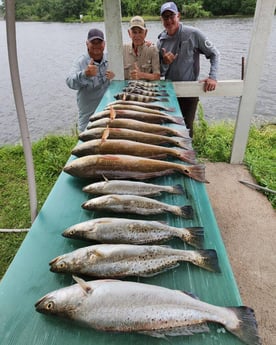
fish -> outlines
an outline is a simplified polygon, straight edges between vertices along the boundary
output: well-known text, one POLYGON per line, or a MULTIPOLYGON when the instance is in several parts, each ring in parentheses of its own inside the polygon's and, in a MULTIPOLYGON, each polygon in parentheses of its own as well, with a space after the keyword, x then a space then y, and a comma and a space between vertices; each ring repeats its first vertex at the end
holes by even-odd
POLYGON ((128 83, 128 85, 133 85, 146 88, 146 89, 151 88, 156 89, 157 87, 157 89, 161 87, 161 88, 166 86, 165 85, 154 83, 142 81, 132 80, 131 79, 128 83))
POLYGON ((127 100, 132 100, 134 101, 145 102, 145 103, 158 101, 159 102, 169 102, 169 99, 167 98, 163 98, 148 96, 146 96, 134 93, 130 93, 124 92, 125 93, 120 93, 114 96, 115 99, 120 100, 118 99, 127 100))
POLYGON ((105 179, 105 181, 97 182, 85 186, 82 190, 87 193, 100 195, 111 194, 128 194, 144 196, 158 196, 162 194, 161 192, 165 192, 173 194, 184 194, 185 192, 183 187, 179 184, 172 186, 160 185, 138 181, 120 180, 111 180, 105 179))
POLYGON ((145 85, 141 83, 137 82, 133 80, 132 82, 132 80, 128 82, 127 87, 132 87, 137 88, 148 91, 162 91, 166 89, 166 87, 161 85, 153 85, 151 86, 145 85))
POLYGON ((208 183, 205 177, 205 164, 189 165, 140 157, 127 155, 117 155, 90 155, 71 160, 67 162, 63 169, 64 172, 76 177, 83 178, 88 178, 94 180, 102 180, 103 175, 108 179, 125 179, 146 180, 155 177, 169 175, 176 172, 200 182, 208 183))
POLYGON ((52 259, 49 264, 51 272, 62 273, 70 273, 76 275, 84 275, 89 277, 106 278, 121 278, 129 276, 148 277, 154 276, 179 266, 181 262, 187 262, 212 272, 220 272, 217 255, 216 251, 212 249, 190 250, 175 249, 167 246, 149 245, 115 244, 98 244, 80 248, 52 259))
POLYGON ((124 110, 131 111, 135 111, 145 113, 155 114, 159 115, 170 116, 165 112, 158 109, 154 109, 149 107, 137 105, 127 104, 114 104, 112 105, 107 105, 104 109, 104 111, 108 111, 109 109, 113 109, 115 112, 124 110))
POLYGON ((108 103, 107 107, 108 106, 117 105, 131 105, 143 107, 154 109, 156 109, 170 112, 174 112, 177 110, 173 107, 167 107, 163 105, 154 103, 146 103, 137 101, 129 100, 120 100, 122 99, 108 103))
POLYGON ((163 125, 147 123, 139 120, 127 119, 123 119, 123 118, 111 120, 110 118, 103 118, 92 122, 89 122, 87 126, 87 130, 83 131, 79 136, 79 140, 85 141, 93 139, 90 134, 89 130, 101 127, 118 128, 125 128, 140 131, 147 133, 152 133, 152 134, 168 136, 173 136, 185 138, 185 141, 190 144, 192 140, 189 136, 189 132, 185 127, 181 127, 177 129, 163 125))
POLYGON ((151 96, 155 97, 162 96, 169 96, 169 95, 165 90, 163 91, 157 91, 141 89, 137 87, 134 87, 130 86, 125 88, 124 87, 123 91, 129 93, 134 93, 147 96, 151 96))
POLYGON ((169 213, 188 219, 193 219, 193 209, 191 205, 176 206, 161 202, 151 198, 134 195, 127 195, 109 194, 90 199, 81 204, 81 207, 87 210, 109 211, 117 213, 127 213, 143 215, 153 215, 169 213))
POLYGON ((62 235, 67 238, 78 239, 88 241, 95 241, 103 243, 107 243, 120 244, 124 243, 129 244, 161 244, 174 238, 178 238, 189 245, 199 249, 203 249, 204 235, 204 231, 203 227, 192 227, 182 228, 174 227, 162 222, 157 221, 133 219, 104 217, 89 220, 72 225, 63 231, 62 235))
MULTIPOLYGON (((181 125, 185 124, 183 118, 175 116, 171 116, 166 114, 164 115, 155 113, 147 112, 141 112, 141 111, 117 109, 116 112, 115 118, 128 118, 153 123, 172 123, 181 125)), ((98 113, 92 115, 89 119, 89 121, 95 121, 105 117, 110 117, 110 113, 108 113, 108 109, 107 111, 98 112, 98 113)))
POLYGON ((177 136, 172 137, 150 133, 134 130, 126 128, 111 128, 107 127, 98 127, 87 130, 79 134, 79 139, 82 141, 86 141, 94 139, 98 139, 102 138, 105 133, 107 133, 107 138, 112 139, 122 139, 134 141, 144 143, 156 145, 171 145, 180 147, 188 150, 192 148, 190 142, 186 139, 182 137, 175 137, 177 136))
POLYGON ((84 326, 105 332, 120 332, 124 333, 137 332, 153 337, 164 338, 168 336, 182 336, 210 332, 207 322, 221 326, 248 345, 261 345, 255 314, 252 308, 245 306, 234 306, 230 307, 218 306, 203 301, 185 292, 155 285, 137 282, 106 279, 87 281, 74 276, 77 283, 48 293, 38 300, 35 304, 35 311, 48 315, 52 315, 68 319, 84 326))
POLYGON ((95 154, 116 154, 116 153, 128 155, 132 155, 136 156, 153 158, 160 157, 173 157, 185 162, 196 164, 195 154, 195 150, 185 150, 178 148, 174 148, 155 145, 148 144, 129 140, 119 139, 109 139, 105 140, 97 139, 93 139, 82 143, 78 143, 72 150, 72 154, 78 157, 95 154))

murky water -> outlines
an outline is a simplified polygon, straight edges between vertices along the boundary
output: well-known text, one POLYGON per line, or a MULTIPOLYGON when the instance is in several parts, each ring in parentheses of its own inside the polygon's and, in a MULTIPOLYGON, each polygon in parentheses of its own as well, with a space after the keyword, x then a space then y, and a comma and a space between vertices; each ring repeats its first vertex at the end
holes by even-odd
MULTIPOLYGON (((34 141, 50 133, 70 133, 75 126, 77 117, 76 92, 68 88, 64 82, 73 60, 85 50, 85 42, 87 33, 92 24, 36 23, 26 23, 20 22, 16 24, 18 58, 22 88, 31 139, 34 141)), ((218 19, 189 21, 188 25, 194 25, 204 31, 220 50, 221 57, 219 80, 240 79, 242 57, 247 57, 253 22, 252 18, 245 19, 218 19)), ((11 85, 6 43, 6 23, 0 20, 0 144, 15 143, 21 140, 11 85)), ((276 55, 276 16, 270 38, 256 105, 255 118, 275 122, 276 116, 276 66, 273 59, 276 55)), ((239 98, 201 98, 206 118, 211 120, 226 119, 235 119, 238 108, 239 98)), ((163 30, 160 22, 148 22, 148 39, 155 43, 157 35, 163 30)), ((202 60, 201 77, 205 77, 208 71, 208 63, 203 56, 202 60)), ((128 42, 127 23, 123 23, 123 40, 128 42)), ((104 23, 95 23, 94 26, 104 30, 104 23)))

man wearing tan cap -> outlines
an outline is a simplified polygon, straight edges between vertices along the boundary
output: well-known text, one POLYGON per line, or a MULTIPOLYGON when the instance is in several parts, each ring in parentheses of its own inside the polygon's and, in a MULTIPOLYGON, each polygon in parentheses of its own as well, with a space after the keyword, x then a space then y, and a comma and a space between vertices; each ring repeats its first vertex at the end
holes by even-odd
POLYGON ((151 44, 145 43, 145 39, 147 34, 147 31, 145 23, 142 17, 136 16, 131 19, 128 31, 129 37, 131 38, 132 42, 128 44, 124 44, 123 50, 124 72, 124 76, 126 80, 132 79, 139 80, 141 79, 146 80, 160 80, 160 69, 159 54, 157 49, 155 45, 151 44))

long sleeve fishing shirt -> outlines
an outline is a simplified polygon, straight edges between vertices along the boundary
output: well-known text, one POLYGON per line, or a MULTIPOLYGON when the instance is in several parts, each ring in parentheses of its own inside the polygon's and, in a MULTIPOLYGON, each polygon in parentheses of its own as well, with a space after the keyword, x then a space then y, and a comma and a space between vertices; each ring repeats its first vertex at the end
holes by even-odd
POLYGON ((93 114, 97 107, 104 94, 110 83, 110 82, 106 77, 106 72, 108 68, 108 62, 105 54, 100 63, 94 61, 94 64, 98 67, 98 71, 97 75, 92 77, 88 77, 85 75, 85 71, 91 59, 87 52, 75 60, 73 64, 69 74, 66 79, 66 83, 68 87, 72 89, 77 90, 77 103, 79 112, 78 127, 80 131, 83 131, 86 127, 89 121, 89 117, 93 114))
POLYGON ((210 60, 210 65, 209 78, 217 80, 217 75, 219 60, 219 52, 213 44, 199 29, 189 26, 184 25, 180 22, 178 31, 173 36, 169 36, 165 29, 158 37, 157 47, 159 51, 161 64, 161 76, 173 81, 194 81, 198 80, 200 69, 200 54, 204 54, 206 58, 210 60), (167 52, 171 52, 178 55, 172 64, 164 64, 162 57, 163 52, 161 48, 165 48, 167 52))

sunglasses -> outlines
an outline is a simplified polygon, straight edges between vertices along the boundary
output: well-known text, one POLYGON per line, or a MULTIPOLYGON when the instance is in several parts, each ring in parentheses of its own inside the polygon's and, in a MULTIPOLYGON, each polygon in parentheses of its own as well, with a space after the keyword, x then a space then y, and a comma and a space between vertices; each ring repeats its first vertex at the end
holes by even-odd
POLYGON ((163 20, 175 19, 173 18, 177 15, 174 13, 173 13, 166 15, 162 15, 163 20))

